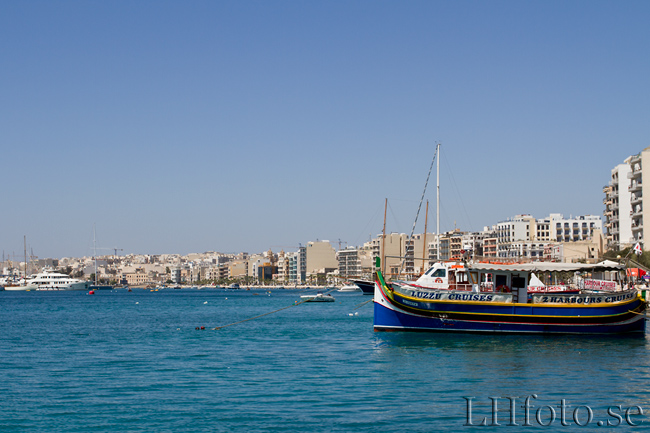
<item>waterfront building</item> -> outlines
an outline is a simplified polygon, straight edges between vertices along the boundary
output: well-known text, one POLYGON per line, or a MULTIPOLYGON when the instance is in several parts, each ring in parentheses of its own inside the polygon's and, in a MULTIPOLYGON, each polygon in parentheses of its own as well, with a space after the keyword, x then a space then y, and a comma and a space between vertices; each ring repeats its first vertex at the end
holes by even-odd
POLYGON ((324 241, 308 242, 305 248, 305 256, 306 276, 319 273, 325 269, 338 269, 338 262, 336 256, 336 251, 328 240, 322 240, 324 241))
POLYGON ((288 262, 287 266, 288 270, 288 282, 294 284, 303 284, 306 280, 306 247, 300 246, 298 252, 287 253, 285 258, 288 262))
POLYGON ((210 266, 205 269, 204 277, 202 277, 206 280, 211 281, 216 281, 220 279, 221 277, 221 271, 220 266, 215 264, 210 266))
POLYGON ((483 242, 483 248, 482 253, 480 256, 488 258, 496 258, 498 249, 497 245, 498 239, 496 236, 491 236, 485 238, 483 242))
POLYGON ((370 251, 373 257, 382 257, 385 263, 381 266, 385 269, 385 274, 397 278, 403 278, 418 275, 427 267, 427 261, 430 257, 430 241, 436 237, 429 232, 426 237, 426 248, 424 234, 414 234, 409 240, 409 235, 402 233, 389 233, 382 239, 383 235, 380 235, 369 243, 364 244, 366 251, 370 251))
POLYGON ((360 278, 362 273, 361 268, 361 262, 359 256, 359 249, 352 247, 347 247, 347 248, 340 250, 335 254, 338 261, 338 273, 340 277, 344 279, 355 278, 360 278))
POLYGON ((249 274, 247 275, 258 283, 262 283, 265 280, 271 280, 272 278, 273 272, 276 268, 273 266, 272 261, 268 256, 262 255, 254 255, 249 258, 248 265, 249 274))
POLYGON ((496 228, 496 257, 503 259, 524 259, 535 260, 552 257, 556 259, 561 255, 563 261, 575 259, 573 254, 560 254, 560 251, 572 250, 565 248, 552 250, 549 245, 572 243, 578 251, 576 255, 584 259, 589 259, 594 257, 589 251, 592 247, 595 252, 602 254, 602 221, 599 216, 589 215, 565 218, 562 214, 556 213, 542 219, 536 219, 530 215, 526 214, 517 215, 511 219, 497 223, 496 228), (591 247, 579 248, 575 245, 579 242, 583 242, 591 247))
POLYGON ((126 280, 128 285, 132 286, 143 285, 149 283, 149 279, 148 275, 143 267, 137 267, 132 271, 122 272, 122 279, 126 280))
MULTIPOLYGON (((228 279, 237 279, 246 277, 248 273, 248 262, 247 258, 245 259, 236 259, 228 263, 228 279)), ((248 255, 245 256, 248 257, 248 255)))
POLYGON ((631 225, 632 237, 630 245, 638 243, 645 249, 644 241, 646 237, 645 234, 645 228, 650 226, 650 213, 643 210, 643 200, 644 196, 650 197, 650 181, 643 183, 643 168, 647 167, 646 174, 650 169, 650 146, 638 154, 630 157, 625 161, 630 167, 630 173, 628 173, 629 184, 628 189, 630 193, 631 219, 631 225))
POLYGON ((178 284, 181 282, 181 270, 179 266, 175 266, 175 267, 170 268, 170 274, 169 278, 173 283, 178 284))
POLYGON ((605 207, 604 211, 607 242, 608 250, 620 250, 634 246, 637 242, 645 249, 644 241, 645 237, 645 227, 649 227, 650 221, 650 213, 643 211, 643 195, 650 197, 650 182, 646 182, 647 186, 643 182, 644 167, 650 167, 650 146, 638 154, 630 156, 611 170, 609 183, 603 189, 605 196, 603 203, 605 207))

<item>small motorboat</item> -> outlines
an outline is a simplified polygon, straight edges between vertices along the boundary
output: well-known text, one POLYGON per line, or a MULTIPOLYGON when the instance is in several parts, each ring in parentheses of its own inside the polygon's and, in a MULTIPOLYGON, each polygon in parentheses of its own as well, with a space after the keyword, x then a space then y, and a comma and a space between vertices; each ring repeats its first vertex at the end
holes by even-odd
POLYGON ((335 302, 335 298, 331 295, 329 294, 325 294, 319 293, 315 295, 302 295, 301 298, 302 299, 306 302, 335 302))
POLYGON ((338 289, 339 292, 357 292, 361 291, 361 290, 357 285, 353 284, 347 284, 338 289))

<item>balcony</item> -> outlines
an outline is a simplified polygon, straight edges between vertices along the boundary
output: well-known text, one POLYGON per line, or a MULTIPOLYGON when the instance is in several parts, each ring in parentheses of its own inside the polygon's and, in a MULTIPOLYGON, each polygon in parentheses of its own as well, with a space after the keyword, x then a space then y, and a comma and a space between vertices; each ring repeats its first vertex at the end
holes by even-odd
POLYGON ((642 187, 642 183, 638 182, 633 182, 628 188, 629 191, 632 192, 640 191, 642 187))
POLYGON ((639 194, 637 195, 633 195, 631 198, 630 202, 632 205, 637 204, 641 202, 642 202, 643 196, 639 194))

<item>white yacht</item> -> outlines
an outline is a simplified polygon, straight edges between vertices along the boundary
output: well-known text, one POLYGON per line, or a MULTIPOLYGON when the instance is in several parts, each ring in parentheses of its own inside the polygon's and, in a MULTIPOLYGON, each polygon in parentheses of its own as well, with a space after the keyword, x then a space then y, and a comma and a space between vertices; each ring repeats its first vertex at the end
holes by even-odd
POLYGON ((319 293, 315 295, 303 295, 302 294, 301 299, 303 299, 303 302, 335 302, 335 298, 331 295, 329 293, 325 294, 321 293, 319 293))
POLYGON ((338 289, 339 292, 358 292, 362 290, 356 285, 354 284, 347 284, 345 285, 338 289))
POLYGON ((52 290, 88 290, 90 286, 90 282, 73 278, 65 274, 59 273, 49 270, 45 270, 42 272, 37 274, 37 275, 27 279, 26 283, 18 286, 6 286, 4 290, 35 290, 39 291, 52 290))

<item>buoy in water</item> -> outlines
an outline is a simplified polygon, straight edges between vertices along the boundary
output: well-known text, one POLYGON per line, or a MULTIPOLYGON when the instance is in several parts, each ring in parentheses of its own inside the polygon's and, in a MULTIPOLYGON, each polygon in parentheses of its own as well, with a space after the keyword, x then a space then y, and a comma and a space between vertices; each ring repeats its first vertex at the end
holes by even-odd
POLYGON ((88 294, 90 295, 94 295, 95 294, 94 290, 90 290, 88 294))

